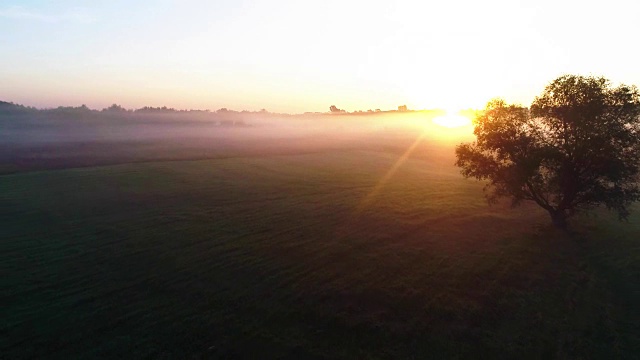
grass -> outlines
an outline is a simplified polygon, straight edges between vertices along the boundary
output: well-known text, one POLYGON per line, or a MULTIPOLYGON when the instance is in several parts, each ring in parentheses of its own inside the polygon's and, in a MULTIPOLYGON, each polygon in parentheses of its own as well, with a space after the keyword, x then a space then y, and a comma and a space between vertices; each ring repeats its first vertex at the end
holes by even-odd
POLYGON ((640 248, 637 242, 640 226, 637 213, 625 226, 605 214, 584 221, 569 234, 550 229, 546 215, 530 205, 511 210, 503 206, 488 207, 481 195, 482 184, 462 179, 450 161, 432 161, 426 156, 408 159, 373 198, 367 197, 398 157, 394 152, 347 150, 314 154, 129 164, 4 175, 0 177, 0 289, 0 354, 7 358, 292 358, 371 359, 454 358, 632 358, 640 352, 640 290, 640 248))

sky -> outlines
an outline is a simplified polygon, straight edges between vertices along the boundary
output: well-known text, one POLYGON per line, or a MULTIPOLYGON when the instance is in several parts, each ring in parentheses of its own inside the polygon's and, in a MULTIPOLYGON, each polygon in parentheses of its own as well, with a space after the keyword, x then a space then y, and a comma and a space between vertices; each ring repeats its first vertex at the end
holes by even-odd
POLYGON ((0 100, 39 107, 78 106, 82 104, 99 109, 116 103, 128 108, 147 106, 204 109, 266 110, 280 112, 328 111, 330 104, 346 110, 393 109, 405 104, 411 109, 454 108, 481 108, 494 96, 527 106, 549 81, 563 74, 602 75, 617 83, 640 85, 637 42, 640 31, 640 2, 616 0, 592 2, 552 0, 525 1, 467 0, 432 1, 288 0, 217 0, 68 1, 0 0, 0 100))

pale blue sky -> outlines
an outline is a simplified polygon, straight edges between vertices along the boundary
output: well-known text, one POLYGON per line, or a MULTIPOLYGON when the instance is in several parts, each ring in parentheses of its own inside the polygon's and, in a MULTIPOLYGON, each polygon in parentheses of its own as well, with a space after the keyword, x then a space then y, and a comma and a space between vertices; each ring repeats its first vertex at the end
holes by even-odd
POLYGON ((515 1, 333 1, 252 0, 238 1, 16 1, 0 0, 0 99, 41 107, 84 104, 97 109, 115 102, 129 108, 166 105, 181 108, 227 108, 256 110, 262 108, 284 112, 325 111, 333 104, 346 109, 392 108, 405 103, 411 108, 478 107, 494 96, 528 104, 547 82, 564 73, 603 75, 617 82, 640 84, 640 68, 637 61, 640 7, 633 1, 612 0, 601 3, 545 0, 533 2, 515 1))

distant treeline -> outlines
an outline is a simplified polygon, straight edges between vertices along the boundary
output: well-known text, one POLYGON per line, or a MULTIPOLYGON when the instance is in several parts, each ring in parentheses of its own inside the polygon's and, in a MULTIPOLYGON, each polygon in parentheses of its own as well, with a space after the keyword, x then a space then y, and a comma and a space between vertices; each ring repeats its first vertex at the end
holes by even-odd
POLYGON ((375 110, 347 112, 332 105, 329 112, 307 112, 300 114, 272 113, 263 108, 259 111, 239 111, 223 108, 214 111, 208 110, 184 110, 167 107, 153 107, 147 106, 137 109, 127 109, 117 104, 112 105, 101 110, 92 109, 84 105, 75 107, 71 106, 60 106, 56 108, 49 108, 41 109, 8 102, 0 101, 0 120, 9 121, 55 121, 59 122, 74 121, 96 121, 100 120, 119 121, 208 121, 220 126, 245 126, 254 119, 282 118, 328 116, 344 115, 351 116, 368 116, 387 115, 393 113, 438 113, 442 110, 408 110, 406 106, 399 106, 397 110, 375 110))
POLYGON ((204 110, 182 110, 165 107, 151 107, 147 106, 137 109, 131 110, 115 104, 101 110, 91 109, 85 105, 75 107, 71 106, 62 106, 55 108, 41 109, 8 102, 0 101, 0 120, 12 120, 47 121, 72 121, 83 120, 87 121, 108 119, 113 121, 150 120, 156 121, 169 120, 193 120, 214 122, 221 126, 248 126, 245 121, 257 115, 262 117, 275 116, 290 116, 286 114, 270 113, 264 109, 257 111, 236 111, 223 108, 216 111, 204 110))
POLYGON ((137 109, 127 109, 115 103, 109 107, 99 110, 91 109, 84 104, 78 107, 68 106, 60 106, 56 108, 39 109, 10 102, 0 101, 0 114, 14 113, 19 112, 46 112, 53 113, 57 112, 78 113, 163 113, 167 114, 180 113, 206 113, 229 114, 273 114, 264 109, 257 111, 249 111, 245 110, 241 111, 230 110, 226 108, 222 108, 215 111, 206 110, 182 109, 169 108, 165 106, 161 107, 153 107, 147 106, 137 109))

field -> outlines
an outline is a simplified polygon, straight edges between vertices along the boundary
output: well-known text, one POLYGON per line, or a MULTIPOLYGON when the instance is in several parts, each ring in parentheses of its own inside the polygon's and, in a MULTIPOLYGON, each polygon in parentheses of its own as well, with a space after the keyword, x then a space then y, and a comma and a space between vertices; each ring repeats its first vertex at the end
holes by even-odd
POLYGON ((421 147, 389 174, 411 141, 393 140, 397 146, 318 146, 312 151, 247 152, 202 159, 141 159, 129 163, 107 162, 103 165, 23 171, 12 165, 0 179, 0 358, 35 358, 61 359, 78 358, 367 359, 480 358, 635 358, 640 352, 640 214, 637 210, 626 224, 603 212, 581 218, 569 234, 552 229, 545 213, 529 205, 511 210, 507 205, 488 206, 482 195, 482 183, 463 179, 453 165, 452 148, 421 147))

